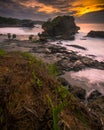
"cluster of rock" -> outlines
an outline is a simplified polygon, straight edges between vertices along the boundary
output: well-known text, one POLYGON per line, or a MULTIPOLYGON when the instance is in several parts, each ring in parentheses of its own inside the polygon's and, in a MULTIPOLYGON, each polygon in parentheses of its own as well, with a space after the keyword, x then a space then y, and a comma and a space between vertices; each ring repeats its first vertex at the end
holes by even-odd
POLYGON ((91 31, 86 35, 89 37, 95 37, 104 38, 104 31, 91 31))
POLYGON ((44 31, 43 30, 42 34, 39 34, 40 39, 44 40, 43 39, 45 38, 58 39, 70 40, 74 40, 74 34, 77 33, 80 28, 81 27, 76 26, 75 22, 74 21, 74 17, 72 16, 58 16, 52 20, 49 20, 42 25, 42 27, 44 31))

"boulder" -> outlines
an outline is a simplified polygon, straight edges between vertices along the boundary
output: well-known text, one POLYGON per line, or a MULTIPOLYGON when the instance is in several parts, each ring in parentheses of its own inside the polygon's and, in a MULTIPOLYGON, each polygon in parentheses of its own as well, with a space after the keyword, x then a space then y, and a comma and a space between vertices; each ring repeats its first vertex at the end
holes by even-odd
POLYGON ((104 31, 91 31, 86 35, 89 37, 95 37, 104 38, 104 31))
POLYGON ((43 38, 43 36, 48 38, 57 39, 72 40, 74 40, 74 34, 77 33, 80 28, 77 26, 76 25, 74 21, 74 17, 72 16, 58 16, 52 20, 49 20, 42 25, 43 30, 44 30, 40 36, 39 34, 40 40, 42 36, 43 38))

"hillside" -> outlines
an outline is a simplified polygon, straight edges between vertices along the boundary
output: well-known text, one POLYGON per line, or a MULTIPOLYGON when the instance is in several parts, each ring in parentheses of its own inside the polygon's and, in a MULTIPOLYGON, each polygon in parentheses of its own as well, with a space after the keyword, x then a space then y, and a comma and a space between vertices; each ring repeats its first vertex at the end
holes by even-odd
POLYGON ((34 21, 27 19, 25 19, 21 20, 16 18, 12 18, 2 17, 0 15, 0 27, 6 27, 4 26, 9 27, 22 27, 20 26, 25 27, 33 27, 35 23, 36 24, 41 24, 44 22, 40 21, 34 21))
POLYGON ((68 90, 68 89, 61 85, 61 83, 55 78, 54 74, 56 74, 56 71, 49 65, 44 63, 36 58, 25 52, 23 53, 17 52, 13 52, 7 53, 2 50, 0 50, 0 126, 1 130, 77 130, 75 129, 82 130, 102 130, 102 125, 100 120, 97 115, 93 113, 75 98, 68 90))

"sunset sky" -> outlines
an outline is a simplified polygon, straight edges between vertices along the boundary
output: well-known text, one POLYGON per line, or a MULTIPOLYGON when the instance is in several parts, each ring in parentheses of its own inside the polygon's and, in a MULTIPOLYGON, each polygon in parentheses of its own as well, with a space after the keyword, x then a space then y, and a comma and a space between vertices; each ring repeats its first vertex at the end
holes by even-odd
POLYGON ((13 17, 17 18, 21 18, 39 20, 44 20, 49 18, 54 17, 58 15, 74 15, 75 17, 79 17, 87 13, 104 10, 104 0, 0 0, 0 16, 13 17))

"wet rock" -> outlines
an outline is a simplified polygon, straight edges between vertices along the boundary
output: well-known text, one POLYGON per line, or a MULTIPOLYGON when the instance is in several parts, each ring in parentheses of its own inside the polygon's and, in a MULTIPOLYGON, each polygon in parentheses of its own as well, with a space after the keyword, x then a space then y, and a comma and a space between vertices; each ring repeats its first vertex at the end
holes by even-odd
POLYGON ((84 101, 85 100, 86 90, 80 87, 74 86, 73 87, 69 87, 69 91, 76 97, 84 101))
POLYGON ((94 91, 89 95, 88 100, 88 101, 93 100, 97 98, 102 95, 101 93, 96 90, 94 91))
POLYGON ((62 53, 66 52, 66 48, 65 47, 57 46, 51 46, 47 48, 51 51, 52 54, 57 53, 62 53))
POLYGON ((86 67, 85 66, 80 60, 77 60, 74 64, 73 66, 74 70, 78 70, 77 71, 82 69, 86 67))
POLYGON ((79 49, 86 50, 88 50, 86 48, 78 45, 66 45, 69 46, 74 47, 79 49))
POLYGON ((89 37, 95 37, 104 38, 104 31, 91 31, 86 35, 89 37))

